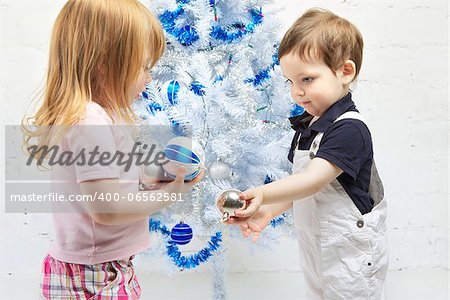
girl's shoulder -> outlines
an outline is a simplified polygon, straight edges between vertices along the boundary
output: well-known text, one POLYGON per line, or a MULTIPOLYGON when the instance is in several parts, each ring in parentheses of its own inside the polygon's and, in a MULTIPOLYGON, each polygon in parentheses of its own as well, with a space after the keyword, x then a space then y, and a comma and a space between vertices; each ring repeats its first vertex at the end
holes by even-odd
POLYGON ((111 118, 107 113, 104 108, 99 105, 98 103, 91 101, 86 104, 86 106, 85 113, 78 123, 80 125, 111 125, 113 124, 113 120, 111 118))

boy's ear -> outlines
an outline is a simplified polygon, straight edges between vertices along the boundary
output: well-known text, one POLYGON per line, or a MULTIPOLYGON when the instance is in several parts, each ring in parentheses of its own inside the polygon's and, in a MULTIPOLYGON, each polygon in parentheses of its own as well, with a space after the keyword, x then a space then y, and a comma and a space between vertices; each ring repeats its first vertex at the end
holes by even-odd
POLYGON ((348 60, 343 64, 342 69, 342 73, 343 77, 342 78, 345 85, 349 84, 354 80, 356 73, 356 65, 352 60, 348 60))

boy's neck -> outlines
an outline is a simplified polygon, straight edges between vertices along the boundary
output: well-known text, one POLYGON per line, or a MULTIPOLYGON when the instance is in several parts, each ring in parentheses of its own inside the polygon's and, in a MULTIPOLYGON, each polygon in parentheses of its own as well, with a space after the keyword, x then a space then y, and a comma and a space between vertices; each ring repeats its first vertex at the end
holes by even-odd
MULTIPOLYGON (((339 99, 334 102, 333 105, 338 102, 346 96, 347 96, 347 95, 350 91, 349 86, 347 86, 344 88, 344 92, 339 99)), ((313 116, 313 117, 310 122, 309 125, 310 126, 322 116, 313 116)))

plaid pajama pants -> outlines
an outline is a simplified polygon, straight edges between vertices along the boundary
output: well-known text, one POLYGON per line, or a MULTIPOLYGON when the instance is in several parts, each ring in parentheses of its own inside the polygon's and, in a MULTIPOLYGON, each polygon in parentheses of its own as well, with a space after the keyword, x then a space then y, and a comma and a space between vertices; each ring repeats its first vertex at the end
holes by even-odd
POLYGON ((75 300, 132 300, 140 298, 141 290, 131 260, 127 261, 120 260, 91 265, 87 265, 68 263, 63 262, 55 259, 48 254, 43 261, 42 270, 43 275, 40 294, 40 299, 75 300))

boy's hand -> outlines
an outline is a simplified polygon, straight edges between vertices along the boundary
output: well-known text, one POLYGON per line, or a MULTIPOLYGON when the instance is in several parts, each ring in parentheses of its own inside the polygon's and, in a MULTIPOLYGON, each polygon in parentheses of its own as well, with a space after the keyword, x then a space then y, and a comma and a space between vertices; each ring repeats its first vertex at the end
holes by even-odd
POLYGON ((238 218, 245 218, 250 217, 258 212, 259 209, 263 202, 263 194, 259 189, 255 188, 247 190, 240 195, 241 199, 246 201, 247 205, 245 209, 243 210, 236 210, 234 215, 238 218))
POLYGON ((243 234, 246 238, 252 235, 252 241, 255 242, 259 237, 262 230, 269 224, 273 217, 271 211, 266 207, 262 206, 253 216, 246 218, 237 218, 233 217, 226 221, 227 224, 233 224, 240 225, 240 228, 243 234))

